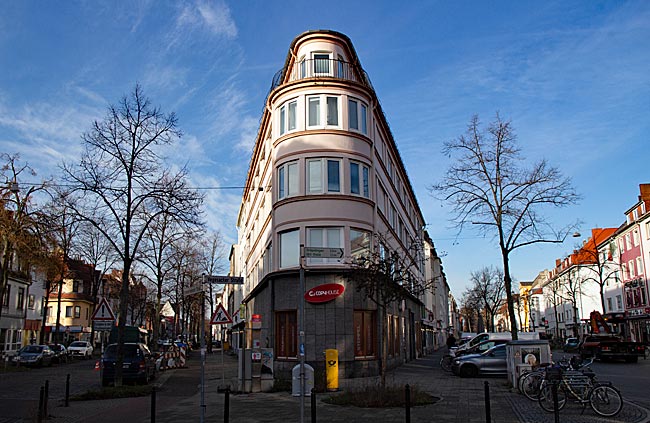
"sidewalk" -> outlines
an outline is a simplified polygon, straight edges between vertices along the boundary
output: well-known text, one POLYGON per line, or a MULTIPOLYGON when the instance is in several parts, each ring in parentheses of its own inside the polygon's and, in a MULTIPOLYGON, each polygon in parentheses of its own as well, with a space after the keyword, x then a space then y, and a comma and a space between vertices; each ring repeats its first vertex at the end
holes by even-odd
MULTIPOLYGON (((406 364, 389 373, 387 380, 389 384, 410 384, 441 398, 436 404, 411 409, 411 422, 440 422, 485 423, 484 380, 489 381, 492 422, 554 423, 553 414, 545 413, 537 404, 510 390, 504 378, 466 379, 442 372, 438 364, 442 353, 438 352, 406 364)), ((195 351, 186 369, 176 369, 162 373, 156 382, 159 386, 156 401, 156 423, 185 421, 200 422, 200 355, 195 351)), ((72 402, 68 408, 57 406, 50 409, 51 421, 104 423, 117 422, 150 422, 151 399, 146 397, 103 401, 72 402)), ((300 418, 300 399, 287 392, 273 393, 231 394, 229 398, 230 421, 239 423, 268 422, 298 422, 300 418)), ((222 368, 220 350, 206 357, 205 382, 205 422, 223 422, 225 394, 218 392, 224 373, 226 382, 236 387, 237 357, 224 354, 224 364, 222 368)), ((380 422, 405 422, 405 409, 367 409, 329 405, 319 399, 329 394, 318 394, 316 413, 318 422, 342 423, 375 421, 380 422)), ((580 406, 568 404, 560 415, 562 423, 636 423, 649 422, 649 411, 626 402, 620 415, 612 419, 600 418, 588 407, 581 416, 580 406)), ((342 385, 362 386, 375 383, 376 377, 342 381, 342 385)), ((305 396, 305 422, 311 422, 310 398, 305 396)))

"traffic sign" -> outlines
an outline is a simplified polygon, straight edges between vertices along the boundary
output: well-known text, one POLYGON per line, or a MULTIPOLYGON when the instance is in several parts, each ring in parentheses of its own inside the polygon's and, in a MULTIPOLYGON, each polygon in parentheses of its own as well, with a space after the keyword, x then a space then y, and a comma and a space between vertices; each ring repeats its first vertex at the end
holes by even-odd
POLYGON ((210 324, 227 324, 232 323, 232 319, 231 317, 225 309, 222 304, 219 304, 214 314, 211 319, 210 324))
POLYGON ((215 284, 234 284, 239 285, 243 284, 243 277, 223 276, 205 276, 205 282, 215 284))
POLYGON ((102 298, 99 304, 96 308, 91 317, 91 321, 115 321, 115 316, 113 312, 105 298, 102 298))
POLYGON ((110 331, 114 325, 114 321, 104 320, 94 320, 93 322, 93 326, 95 331, 110 331))
POLYGON ((305 247, 304 250, 305 257, 310 258, 334 258, 339 259, 343 257, 344 252, 342 248, 315 247, 305 247))

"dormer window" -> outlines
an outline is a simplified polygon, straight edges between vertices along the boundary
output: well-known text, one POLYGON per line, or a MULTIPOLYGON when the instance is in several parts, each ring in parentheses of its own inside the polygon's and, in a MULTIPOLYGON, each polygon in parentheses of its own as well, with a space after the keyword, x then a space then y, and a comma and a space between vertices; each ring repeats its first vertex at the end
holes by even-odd
POLYGON ((313 66, 314 76, 332 75, 332 71, 330 63, 331 59, 331 53, 313 53, 313 66))

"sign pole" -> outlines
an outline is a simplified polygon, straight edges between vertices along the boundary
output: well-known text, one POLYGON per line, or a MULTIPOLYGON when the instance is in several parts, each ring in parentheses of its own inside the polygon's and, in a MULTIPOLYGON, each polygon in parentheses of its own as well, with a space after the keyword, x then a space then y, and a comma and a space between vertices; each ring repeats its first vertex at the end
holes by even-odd
POLYGON ((304 244, 300 244, 300 274, 299 278, 300 282, 298 304, 299 302, 299 348, 300 370, 300 423, 304 423, 305 403, 304 399, 305 395, 305 349, 304 342, 305 338, 304 325, 304 298, 305 286, 304 259, 305 249, 304 244))
POLYGON ((203 423, 205 418, 205 411, 206 407, 205 402, 205 360, 206 356, 205 335, 205 301, 204 294, 203 285, 205 278, 205 274, 202 274, 201 287, 201 315, 200 319, 201 337, 201 407, 200 422, 203 423))
POLYGON ((224 353, 224 329, 222 324, 221 329, 221 354, 222 374, 222 387, 226 388, 225 387, 225 374, 224 353))

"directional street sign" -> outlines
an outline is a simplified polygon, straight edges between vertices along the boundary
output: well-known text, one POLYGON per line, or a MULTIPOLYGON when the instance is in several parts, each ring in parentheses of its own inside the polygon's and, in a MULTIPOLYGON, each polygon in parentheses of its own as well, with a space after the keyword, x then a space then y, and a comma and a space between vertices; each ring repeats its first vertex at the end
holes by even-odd
POLYGON ((215 284, 239 284, 239 285, 243 284, 243 277, 223 276, 205 276, 205 282, 215 284))
POLYGON ((185 297, 186 296, 193 295, 202 292, 203 288, 201 281, 198 281, 185 287, 183 291, 185 297))
POLYGON ((91 317, 91 321, 115 321, 115 316, 108 303, 105 298, 102 298, 91 317))
POLYGON ((338 259, 342 258, 344 253, 342 248, 315 247, 305 247, 304 250, 305 257, 310 258, 334 258, 338 259))
POLYGON ((210 324, 227 324, 232 323, 232 319, 231 317, 225 309, 222 304, 219 304, 214 314, 211 319, 210 324))

